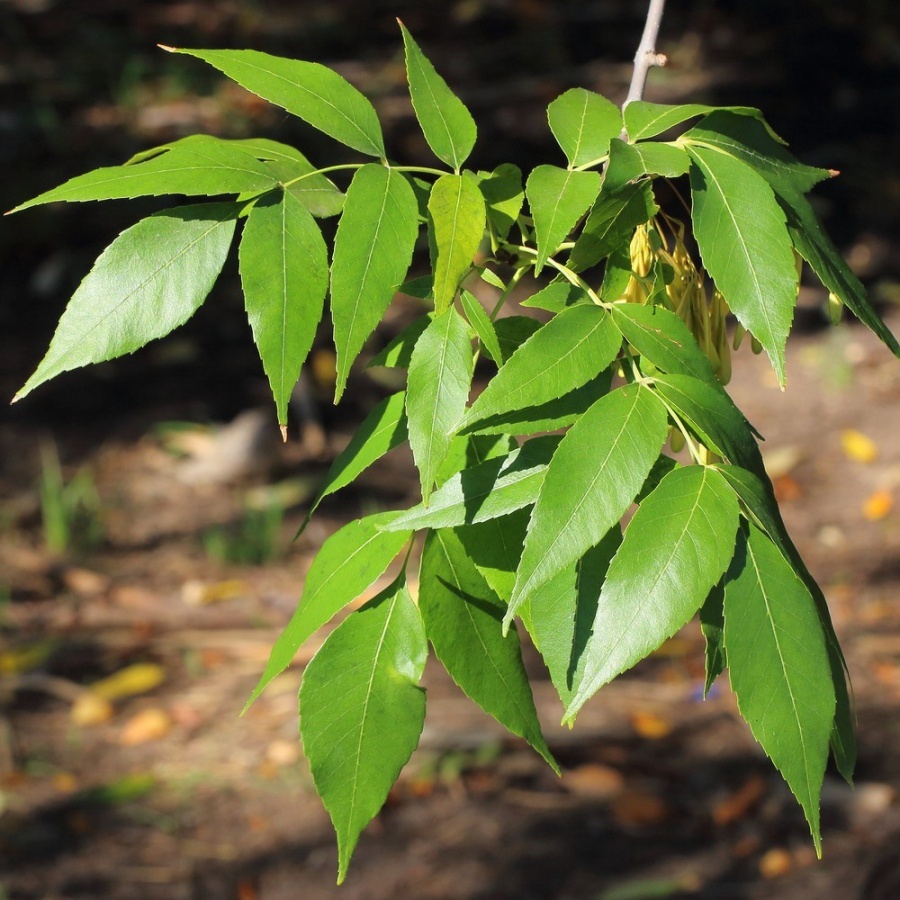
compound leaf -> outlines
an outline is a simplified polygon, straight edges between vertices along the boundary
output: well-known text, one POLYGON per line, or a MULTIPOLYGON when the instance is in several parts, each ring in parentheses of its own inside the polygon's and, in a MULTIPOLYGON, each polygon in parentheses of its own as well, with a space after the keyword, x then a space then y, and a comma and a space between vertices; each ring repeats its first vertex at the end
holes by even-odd
POLYGON ((409 366, 407 397, 409 440, 420 476, 423 503, 428 504, 435 478, 447 454, 463 414, 470 389, 474 364, 467 326, 453 306, 431 321, 415 345, 409 366))
POLYGON ((323 310, 328 284, 328 252, 319 228, 306 206, 293 194, 283 191, 280 196, 255 204, 249 214, 241 239, 239 257, 241 279, 248 318, 276 404, 278 423, 283 426, 287 423, 288 403, 303 363, 312 345, 323 310))
POLYGON ((456 293, 460 281, 471 265, 484 233, 486 214, 485 202, 476 180, 469 172, 463 175, 445 175, 438 179, 432 188, 428 203, 428 208, 432 223, 432 236, 437 253, 434 271, 434 292, 435 310, 439 314, 449 307, 456 293))
POLYGON ((503 605, 470 559, 463 545, 451 529, 430 532, 423 551, 420 575, 419 605, 428 637, 438 658, 456 683, 470 698, 514 734, 521 736, 556 770, 557 766, 542 735, 524 665, 516 631, 504 638, 501 628, 503 605))
POLYGON ((539 274, 544 265, 560 244, 569 234, 597 197, 601 184, 599 172, 573 171, 547 165, 540 165, 531 172, 526 183, 526 194, 534 222, 538 254, 535 266, 535 274, 539 274))
POLYGON ((570 168, 598 162, 609 152, 610 140, 622 131, 622 113, 613 103, 601 95, 581 88, 574 88, 567 91, 550 103, 547 111, 550 128, 568 160, 570 168))
POLYGON ((336 233, 331 276, 331 302, 337 358, 336 402, 343 392, 351 366, 363 345, 381 319, 408 270, 418 230, 416 198, 406 178, 399 172, 377 164, 368 164, 357 171, 347 192, 344 210, 336 233))
POLYGON ((427 142, 437 157, 458 171, 471 152, 477 137, 476 125, 465 105, 454 95, 444 80, 436 71, 405 27, 400 23, 405 48, 406 66, 412 105, 427 142))
POLYGON ((393 513, 374 515, 348 523, 328 538, 319 550, 307 574, 301 599, 291 619, 274 644, 263 673, 245 707, 245 711, 276 676, 289 666, 299 648, 317 630, 324 625, 345 606, 366 591, 385 571, 411 535, 410 531, 381 531, 393 513))
POLYGON ((573 391, 594 378, 613 361, 621 345, 621 338, 607 311, 593 304, 580 304, 559 313, 518 348, 493 378, 472 406, 464 421, 465 427, 501 414, 543 404, 573 391))
POLYGON ((617 389, 599 400, 573 425, 561 442, 548 468, 531 518, 515 586, 505 621, 509 622, 520 604, 543 584, 594 546, 621 517, 641 488, 657 457, 666 435, 667 417, 665 408, 647 387, 635 384, 617 389))
POLYGON ((692 466, 672 470, 642 503, 629 524, 622 543, 610 565, 599 598, 592 636, 586 648, 583 679, 566 711, 566 720, 572 722, 580 708, 599 688, 640 661, 683 626, 694 615, 727 568, 733 554, 739 514, 737 500, 721 475, 711 468, 692 466))
POLYGON ((803 582, 771 540, 751 523, 739 533, 737 552, 725 583, 724 618, 724 640, 732 688, 737 696, 738 708, 750 726, 752 732, 786 780, 805 813, 816 847, 820 852, 819 801, 835 711, 835 699, 825 637, 813 599, 803 582))
POLYGON ((343 880, 360 833, 381 808, 393 783, 417 746, 424 722, 426 693, 418 686, 427 659, 427 640, 420 615, 402 579, 352 614, 331 634, 307 666, 300 691, 300 731, 315 786, 333 822, 338 841, 339 869, 338 884, 343 880))
POLYGON ((164 336, 189 319, 206 298, 224 264, 233 235, 240 206, 230 203, 190 205, 158 213, 125 230, 104 250, 67 304, 45 357, 14 399, 21 399, 39 385, 66 371, 131 353, 153 340, 164 336))
POLYGON ((366 97, 335 71, 321 64, 278 57, 253 50, 201 50, 166 48, 202 59, 251 92, 299 117, 317 129, 346 145, 363 153, 383 159, 385 154, 382 132, 375 110, 366 97))

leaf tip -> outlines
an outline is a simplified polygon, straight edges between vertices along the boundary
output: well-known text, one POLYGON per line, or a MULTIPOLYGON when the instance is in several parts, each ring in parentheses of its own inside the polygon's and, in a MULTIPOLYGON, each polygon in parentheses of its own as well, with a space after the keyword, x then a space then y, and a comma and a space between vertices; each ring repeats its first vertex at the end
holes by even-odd
POLYGON ((279 428, 281 436, 283 443, 287 443, 288 439, 288 428, 286 424, 279 424, 279 428))
POLYGON ((180 52, 178 48, 159 43, 157 47, 167 52, 171 53, 175 53, 180 52))
POLYGON ((837 177, 841 174, 840 170, 834 169, 829 169, 827 170, 831 178, 837 177))

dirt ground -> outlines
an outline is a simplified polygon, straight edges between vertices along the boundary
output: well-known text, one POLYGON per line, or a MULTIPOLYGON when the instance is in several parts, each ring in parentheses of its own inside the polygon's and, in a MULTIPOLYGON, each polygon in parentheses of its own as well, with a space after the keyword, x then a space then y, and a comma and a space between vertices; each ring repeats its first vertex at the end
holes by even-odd
MULTIPOLYGON (((416 489, 407 458, 395 452, 322 510, 298 542, 291 541, 331 457, 346 443, 361 411, 394 385, 356 377, 347 411, 332 411, 310 381, 304 421, 281 446, 240 310, 233 267, 226 283, 184 331, 125 360, 68 376, 0 415, 0 892, 14 900, 394 900, 639 900, 662 897, 886 900, 900 895, 900 370, 887 351, 858 326, 822 327, 821 295, 806 289, 788 352, 788 390, 778 391, 765 360, 742 348, 735 361, 734 397, 766 439, 763 450, 792 535, 827 596, 852 674, 859 717, 860 758, 854 791, 829 770, 823 792, 824 860, 816 861, 800 810, 739 719, 725 679, 702 701, 702 637, 692 624, 634 671, 601 691, 569 732, 535 654, 529 656, 539 713, 565 774, 560 778, 467 700, 435 666, 427 670, 428 717, 421 745, 381 814, 362 836, 346 884, 337 889, 334 838, 299 751, 295 694, 316 638, 242 719, 239 713, 300 593, 311 558, 326 536, 352 516, 413 503, 416 489), (39 485, 53 476, 55 454, 86 509, 62 550, 48 549, 39 485), (138 664, 160 684, 84 713, 82 687, 138 664)), ((0 89, 0 163, 16 175, 0 182, 3 209, 79 170, 125 158, 139 148, 195 129, 234 136, 261 131, 285 141, 311 137, 242 94, 155 63, 153 44, 251 46, 333 62, 374 96, 393 145, 413 158, 420 152, 404 102, 392 15, 401 14, 483 122, 480 165, 545 156, 546 124, 534 110, 572 84, 587 84, 620 99, 631 56, 607 47, 634 43, 639 20, 618 3, 460 2, 440 21, 412 2, 360 7, 350 2, 270 3, 137 3, 16 1, 0 5, 0 89)), ((877 27, 876 3, 865 6, 872 25, 845 42, 846 17, 816 0, 804 0, 779 19, 781 5, 699 3, 695 14, 672 7, 673 65, 656 83, 654 99, 761 103, 807 161, 847 170, 821 193, 828 224, 881 301, 897 296, 896 225, 900 215, 895 129, 886 110, 900 109, 889 64, 900 27, 877 27)), ((145 212, 112 204, 18 218, 0 231, 0 395, 10 397, 37 362, 63 303, 106 239, 145 212)), ((900 333, 900 309, 887 303, 888 324, 900 333)), ((327 373, 329 347, 323 341, 316 356, 327 373)))

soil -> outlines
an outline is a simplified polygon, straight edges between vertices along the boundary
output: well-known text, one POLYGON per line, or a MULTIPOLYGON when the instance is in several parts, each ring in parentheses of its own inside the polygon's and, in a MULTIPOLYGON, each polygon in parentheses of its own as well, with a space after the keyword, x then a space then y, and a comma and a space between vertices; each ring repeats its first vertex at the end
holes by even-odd
MULTIPOLYGON (((394 386, 357 373, 346 406, 336 413, 326 403, 330 348, 322 338, 288 445, 279 444, 232 278, 182 332, 133 357, 65 377, 3 415, 0 438, 0 894, 16 900, 285 900, 421 898, 425 900, 622 900, 657 897, 744 898, 900 897, 900 515, 900 380, 895 359, 858 325, 824 328, 821 292, 805 287, 788 353, 788 390, 777 389, 766 360, 744 347, 736 357, 732 394, 758 430, 789 530, 825 592, 854 680, 861 754, 853 791, 830 768, 823 791, 824 859, 817 861, 799 808, 740 720, 724 678, 703 701, 703 641, 695 623, 592 700, 573 731, 559 727, 560 707, 534 653, 527 651, 539 714, 564 773, 561 778, 466 699, 435 665, 427 670, 428 718, 421 744, 384 808, 360 840, 346 884, 335 887, 336 851, 327 815, 313 792, 297 738, 296 694, 303 668, 322 636, 240 717, 272 644, 297 602, 311 558, 327 535, 355 515, 414 503, 417 490, 407 457, 395 452, 319 511, 300 539, 291 543, 330 459, 344 446, 364 409, 394 386), (63 549, 48 550, 38 485, 52 471, 55 452, 67 482, 81 474, 87 508, 63 549), (116 700, 95 725, 78 724, 76 711, 84 686, 141 662, 164 679, 151 689, 116 700), (222 554, 257 553, 257 562, 222 559, 222 554)), ((287 4, 274 4, 258 20, 240 4, 136 3, 126 22, 114 4, 94 2, 65 10, 82 43, 77 55, 65 26, 40 4, 11 4, 5 34, 34 91, 27 105, 12 98, 13 133, 40 136, 32 151, 7 144, 21 177, 6 207, 68 175, 187 130, 279 129, 269 112, 225 92, 193 104, 159 86, 157 71, 97 103, 98 62, 84 49, 121 41, 111 70, 152 34, 189 47, 234 42, 277 50, 291 36, 317 34, 350 75, 364 74, 385 117, 398 108, 396 74, 381 13, 354 18, 352 4, 309 4, 313 31, 298 29, 287 4), (56 54, 86 82, 76 87, 49 67, 56 54), (333 7, 353 26, 350 37, 335 38, 333 7), (152 96, 128 94, 147 80, 157 85, 152 96)), ((457 4, 441 54, 485 119, 495 95, 474 89, 491 67, 483 53, 470 69, 458 60, 493 41, 495 67, 530 60, 540 77, 498 82, 492 153, 521 158, 541 149, 527 108, 588 77, 613 97, 623 84, 623 61, 597 64, 576 40, 575 4, 516 3, 516 31, 500 41, 491 17, 502 4, 457 4), (513 125, 528 134, 524 147, 512 144, 513 125)), ((136 217, 91 208, 80 219, 68 212, 38 213, 1 244, 0 392, 10 397, 36 362, 60 308, 103 239, 136 217)), ((774 96, 769 64, 739 79, 706 48, 726 46, 739 27, 706 4, 703 15, 672 27, 697 39, 678 46, 682 66, 654 99, 745 89, 774 96)), ((880 298, 892 292, 892 206, 846 249, 880 298)), ((891 196, 889 179, 855 192, 825 194, 842 226, 859 235, 860 197, 891 196)), ((389 132, 411 155, 420 151, 400 110, 389 132)), ((742 48, 787 39, 751 25, 742 48)), ((779 108, 786 123, 802 113, 788 96, 779 108)), ((440 27, 419 13, 423 45, 440 27)), ((380 344, 410 311, 398 305, 380 344)), ((590 13, 613 22, 612 5, 600 3, 590 13)), ((634 46, 632 21, 613 37, 634 46)), ((887 321, 900 333, 900 310, 886 308, 887 321)), ((416 5, 402 17, 416 31, 416 5)), ((827 75, 838 91, 845 69, 827 75)), ((871 132, 859 153, 877 148, 871 132)), ((868 97, 888 96, 880 81, 868 97)))

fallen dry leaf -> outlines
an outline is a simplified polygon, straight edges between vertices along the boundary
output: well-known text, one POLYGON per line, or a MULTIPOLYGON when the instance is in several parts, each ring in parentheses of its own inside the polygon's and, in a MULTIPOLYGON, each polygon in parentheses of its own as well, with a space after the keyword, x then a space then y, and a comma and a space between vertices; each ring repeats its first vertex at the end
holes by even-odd
POLYGON ((125 723, 120 734, 119 741, 122 746, 135 746, 157 740, 166 736, 172 727, 172 719, 164 709, 154 707, 143 710, 135 715, 125 723))
POLYGON ((761 875, 767 879, 772 879, 780 877, 788 873, 794 866, 794 860, 790 852, 782 848, 773 848, 768 851, 760 858, 758 866, 761 875))
POLYGON ((718 825, 726 825, 734 822, 744 817, 759 803, 766 791, 766 780, 759 776, 753 776, 727 797, 716 804, 712 812, 713 821, 718 825))
POLYGON ((619 771, 611 767, 598 764, 585 764, 564 773, 561 780, 562 786, 574 794, 604 800, 610 799, 620 793, 624 787, 624 778, 619 771))
POLYGON ((890 491, 884 490, 877 490, 868 497, 863 506, 863 515, 867 520, 876 521, 883 519, 890 513, 893 507, 893 497, 890 491))
POLYGON ((671 723, 657 714, 643 711, 637 711, 631 715, 631 723, 637 734, 646 739, 655 740, 668 736, 672 730, 671 723))
POLYGON ((105 700, 112 701, 149 692, 159 686, 165 679, 165 671, 161 665, 150 663, 138 663, 129 666, 104 679, 90 685, 90 691, 105 700))
POLYGON ((625 826, 645 826, 659 824, 670 817, 671 810, 661 797, 644 790, 631 789, 624 791, 613 799, 611 805, 611 812, 618 824, 625 826))
POLYGON ((85 690, 75 701, 70 711, 70 721, 77 726, 86 727, 101 724, 110 720, 114 714, 114 710, 110 701, 90 690, 85 690))
POLYGON ((874 441, 861 432, 855 429, 846 429, 841 432, 841 443, 844 454, 853 461, 865 464, 871 463, 878 457, 878 448, 874 441))

